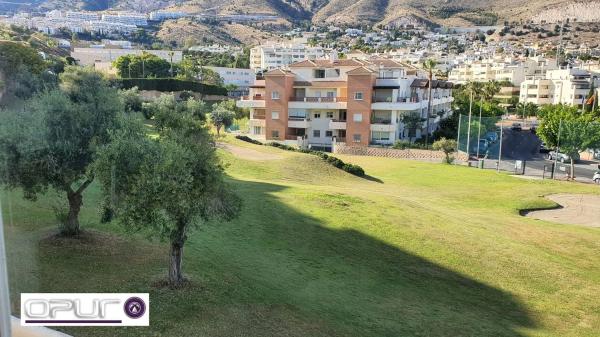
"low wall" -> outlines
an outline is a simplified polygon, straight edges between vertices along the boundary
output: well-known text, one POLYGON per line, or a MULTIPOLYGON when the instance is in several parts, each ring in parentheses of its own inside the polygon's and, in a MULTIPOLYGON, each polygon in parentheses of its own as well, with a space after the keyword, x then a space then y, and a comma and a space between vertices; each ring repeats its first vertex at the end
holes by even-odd
MULTIPOLYGON (((404 149, 404 150, 389 148, 368 147, 362 146, 348 146, 344 144, 338 143, 332 148, 334 153, 353 155, 371 156, 403 159, 424 160, 437 160, 441 161, 445 157, 444 153, 440 151, 436 151, 416 149, 404 149)), ((463 161, 467 159, 466 154, 462 153, 453 153, 452 155, 456 160, 463 161)))

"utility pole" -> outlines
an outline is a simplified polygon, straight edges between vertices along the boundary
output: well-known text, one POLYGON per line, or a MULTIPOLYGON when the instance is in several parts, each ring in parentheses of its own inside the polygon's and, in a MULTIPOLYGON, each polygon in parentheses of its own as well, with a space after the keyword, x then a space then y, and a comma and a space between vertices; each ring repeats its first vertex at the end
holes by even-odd
POLYGON ((557 48, 557 55, 556 63, 557 61, 557 66, 560 70, 560 54, 562 49, 563 37, 564 24, 564 20, 562 21, 561 22, 561 26, 559 38, 559 44, 557 48))
POLYGON ((471 91, 470 95, 469 114, 468 118, 467 135, 467 147, 466 149, 468 161, 470 158, 470 148, 469 150, 470 144, 470 134, 471 128, 472 110, 473 92, 471 91))
POLYGON ((481 129, 482 113, 482 109, 483 97, 481 97, 480 100, 479 119, 478 131, 477 144, 477 158, 479 158, 480 151, 480 147, 481 129))
POLYGON ((500 172, 501 157, 502 153, 503 134, 503 116, 501 117, 500 126, 500 138, 499 153, 497 167, 497 172, 500 172))
POLYGON ((459 118, 457 130, 457 148, 456 152, 458 153, 460 150, 460 137, 461 123, 461 119, 462 115, 460 114, 459 113, 459 118))

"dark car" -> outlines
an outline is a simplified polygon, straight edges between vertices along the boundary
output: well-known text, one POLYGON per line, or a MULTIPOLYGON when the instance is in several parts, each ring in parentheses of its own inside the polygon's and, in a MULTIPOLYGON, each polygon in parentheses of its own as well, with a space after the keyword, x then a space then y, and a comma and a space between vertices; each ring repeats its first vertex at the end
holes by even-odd
POLYGON ((543 141, 540 146, 539 152, 542 153, 549 153, 550 151, 549 147, 548 149, 545 143, 543 141))
POLYGON ((511 127, 511 130, 517 131, 521 131, 522 129, 522 125, 519 123, 513 123, 511 127))

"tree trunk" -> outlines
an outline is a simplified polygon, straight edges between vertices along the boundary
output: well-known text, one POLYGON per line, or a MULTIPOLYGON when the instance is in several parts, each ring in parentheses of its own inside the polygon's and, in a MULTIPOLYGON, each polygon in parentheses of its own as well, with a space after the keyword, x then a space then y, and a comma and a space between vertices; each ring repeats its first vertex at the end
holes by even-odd
POLYGON ((575 178, 574 174, 575 170, 574 161, 573 157, 571 155, 570 162, 570 180, 574 180, 575 178))
POLYGON ((182 265, 183 249, 186 238, 185 233, 185 225, 180 224, 176 230, 172 233, 171 238, 170 260, 169 263, 169 282, 170 286, 175 287, 180 287, 184 281, 184 278, 182 272, 182 265))
POLYGON ((82 201, 82 194, 77 192, 67 192, 67 196, 69 204, 69 210, 66 221, 65 221, 63 230, 63 234, 67 236, 75 236, 79 234, 80 230, 80 226, 78 218, 83 202, 82 201))
POLYGON ((220 133, 221 125, 219 124, 216 125, 217 137, 220 137, 220 133))

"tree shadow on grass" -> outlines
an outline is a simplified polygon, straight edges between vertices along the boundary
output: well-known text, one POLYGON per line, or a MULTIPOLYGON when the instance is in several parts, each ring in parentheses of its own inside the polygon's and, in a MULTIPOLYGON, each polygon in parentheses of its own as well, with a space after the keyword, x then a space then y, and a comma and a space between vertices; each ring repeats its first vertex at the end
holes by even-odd
MULTIPOLYGON (((343 335, 370 336, 520 336, 518 329, 536 326, 525 307, 511 294, 477 281, 354 230, 336 230, 324 227, 320 220, 307 214, 310 210, 300 212, 277 197, 287 187, 266 183, 235 181, 240 194, 245 196, 244 214, 231 229, 226 225, 217 231, 226 237, 221 243, 226 245, 213 251, 220 253, 255 284, 269 289, 274 301, 283 301, 309 316, 330 322, 333 326, 342 327, 343 335)), ((351 217, 352 212, 344 212, 344 208, 352 208, 354 202, 360 210, 361 200, 345 201, 335 204, 322 204, 324 208, 338 207, 340 214, 351 217)))
MULTIPOLYGON (((61 247, 45 244, 39 245, 40 289, 29 291, 76 292, 150 292, 152 316, 150 328, 68 328, 60 329, 75 335, 98 336, 127 336, 131 335, 182 336, 374 336, 496 336, 519 337, 519 329, 536 327, 525 307, 512 295, 354 230, 338 230, 325 227, 322 221, 311 215, 306 205, 283 202, 282 198, 297 198, 284 186, 266 183, 232 180, 232 184, 244 199, 244 208, 241 217, 230 223, 211 222, 192 233, 184 254, 184 271, 191 280, 202 285, 196 289, 172 290, 151 288, 152 277, 165 272, 167 251, 161 247, 139 242, 136 255, 131 253, 132 241, 113 242, 100 248, 88 247, 61 247)), ((296 196, 311 199, 319 207, 340 217, 353 217, 355 210, 360 210, 363 200, 338 194, 296 196)))

